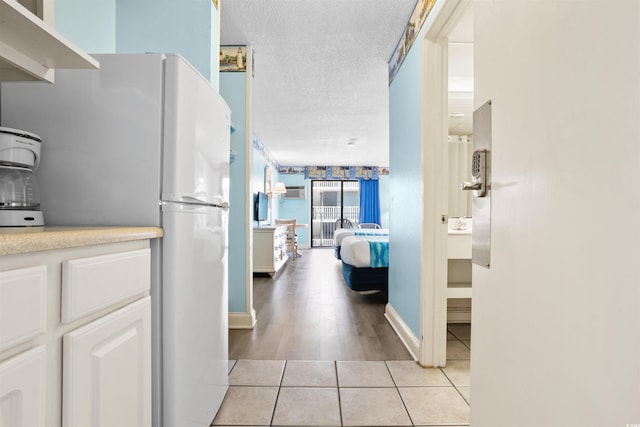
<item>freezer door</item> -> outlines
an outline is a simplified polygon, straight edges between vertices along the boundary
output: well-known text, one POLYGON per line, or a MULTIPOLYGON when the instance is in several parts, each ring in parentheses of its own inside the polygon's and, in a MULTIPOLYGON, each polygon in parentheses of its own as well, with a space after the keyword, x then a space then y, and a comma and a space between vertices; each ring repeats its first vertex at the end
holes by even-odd
POLYGON ((204 77, 200 74, 187 62, 178 55, 167 55, 165 63, 165 102, 164 151, 162 199, 169 201, 190 201, 195 198, 207 203, 218 204, 228 199, 228 188, 230 141, 230 110, 223 99, 204 77))
POLYGON ((227 224, 227 212, 219 208, 174 204, 164 204, 162 209, 164 234, 163 241, 162 327, 163 349, 163 426, 202 427, 209 426, 223 399, 228 386, 228 369, 227 224))

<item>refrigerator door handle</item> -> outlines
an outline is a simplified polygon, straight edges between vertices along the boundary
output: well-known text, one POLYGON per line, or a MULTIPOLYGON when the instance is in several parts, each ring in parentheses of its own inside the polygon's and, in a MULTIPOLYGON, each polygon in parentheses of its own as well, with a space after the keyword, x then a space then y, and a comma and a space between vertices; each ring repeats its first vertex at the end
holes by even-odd
POLYGON ((169 203, 173 203, 189 205, 193 205, 214 207, 219 208, 225 211, 229 210, 229 201, 223 201, 219 203, 215 203, 194 197, 188 196, 182 196, 180 201, 163 201, 163 204, 169 203))

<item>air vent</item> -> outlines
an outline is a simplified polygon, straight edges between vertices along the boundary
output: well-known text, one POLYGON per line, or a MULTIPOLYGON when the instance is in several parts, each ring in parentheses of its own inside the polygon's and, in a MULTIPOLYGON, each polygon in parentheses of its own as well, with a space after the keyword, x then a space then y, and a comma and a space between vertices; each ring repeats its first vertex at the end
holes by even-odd
POLYGON ((286 188, 286 192, 284 196, 284 199, 305 199, 305 186, 287 186, 286 188))

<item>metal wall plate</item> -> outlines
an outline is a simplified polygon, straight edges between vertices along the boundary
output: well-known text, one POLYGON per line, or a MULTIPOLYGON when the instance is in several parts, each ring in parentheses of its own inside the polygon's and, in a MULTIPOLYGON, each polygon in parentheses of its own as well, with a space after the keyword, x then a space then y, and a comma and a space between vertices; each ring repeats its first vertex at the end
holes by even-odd
POLYGON ((490 264, 491 236, 491 140, 491 101, 488 101, 473 112, 473 146, 474 152, 477 150, 485 150, 485 192, 483 196, 479 196, 474 193, 472 215, 473 219, 472 234, 472 262, 477 265, 489 268, 490 264))

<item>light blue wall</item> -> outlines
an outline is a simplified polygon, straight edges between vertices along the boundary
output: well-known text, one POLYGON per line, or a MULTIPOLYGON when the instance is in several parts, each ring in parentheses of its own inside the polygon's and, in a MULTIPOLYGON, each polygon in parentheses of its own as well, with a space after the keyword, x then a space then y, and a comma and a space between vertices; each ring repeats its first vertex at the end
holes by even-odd
POLYGON ((220 93, 232 111, 232 120, 236 130, 231 136, 231 149, 237 152, 235 160, 230 166, 230 200, 229 235, 229 312, 246 312, 246 272, 249 268, 249 263, 245 256, 247 248, 248 237, 246 227, 247 210, 245 202, 247 197, 252 197, 244 191, 247 187, 245 163, 249 154, 246 149, 246 112, 246 99, 247 89, 246 72, 226 72, 220 74, 220 93))
POLYGON ((55 26, 57 31, 84 51, 91 53, 116 53, 116 0, 55 0, 55 26))
POLYGON ((287 199, 281 198, 277 199, 278 209, 278 214, 280 218, 295 218, 298 224, 307 224, 307 228, 297 228, 298 240, 299 246, 310 246, 310 227, 311 223, 310 214, 310 197, 311 193, 310 184, 311 180, 306 180, 302 174, 281 174, 279 180, 287 186, 305 186, 305 199, 287 199))
POLYGON ((217 87, 217 67, 213 67, 212 61, 219 62, 218 46, 217 12, 211 0, 117 0, 116 17, 116 47, 118 52, 125 53, 155 52, 178 53, 182 55, 217 87))
POLYGON ((218 63, 219 59, 218 46, 218 21, 217 12, 211 0, 57 0, 55 4, 55 18, 57 31, 84 50, 90 53, 137 53, 154 52, 177 53, 183 56, 217 88, 218 82, 218 63))
POLYGON ((389 181, 390 206, 389 215, 390 232, 389 265, 389 302, 417 337, 421 337, 420 316, 420 268, 422 261, 420 257, 421 240, 422 208, 421 134, 420 129, 421 116, 420 103, 420 50, 414 45, 390 87, 389 99, 390 105, 390 167, 391 173, 389 181))

